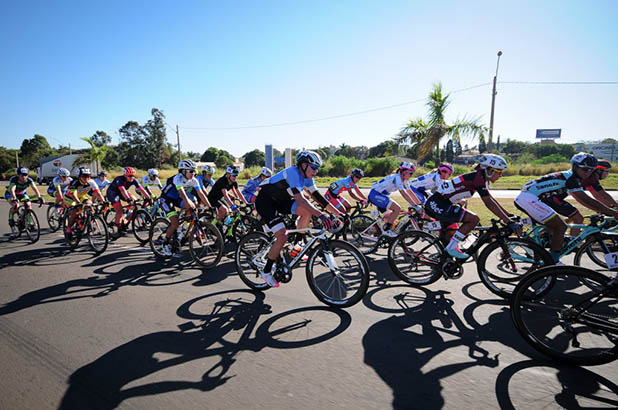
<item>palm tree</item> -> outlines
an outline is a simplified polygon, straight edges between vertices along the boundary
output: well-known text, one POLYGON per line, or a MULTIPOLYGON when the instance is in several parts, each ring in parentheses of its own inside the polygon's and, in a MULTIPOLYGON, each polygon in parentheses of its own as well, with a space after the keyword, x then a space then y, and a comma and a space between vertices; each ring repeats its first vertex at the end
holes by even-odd
POLYGON ((109 148, 108 146, 97 146, 89 137, 83 137, 80 139, 86 142, 90 145, 90 150, 80 156, 79 161, 85 161, 89 162, 96 161, 96 172, 99 173, 99 166, 105 157, 109 148))
POLYGON ((444 136, 459 142, 462 135, 476 139, 483 135, 488 128, 480 124, 478 118, 470 119, 465 118, 456 120, 453 124, 447 124, 445 120, 445 113, 446 109, 450 103, 449 98, 450 94, 443 95, 441 82, 433 85, 433 90, 429 95, 426 104, 428 108, 428 118, 426 121, 421 118, 410 120, 408 124, 403 128, 400 131, 394 139, 399 143, 410 142, 416 150, 419 161, 430 155, 434 148, 436 149, 436 158, 440 159, 439 152, 439 145, 440 141, 444 136))

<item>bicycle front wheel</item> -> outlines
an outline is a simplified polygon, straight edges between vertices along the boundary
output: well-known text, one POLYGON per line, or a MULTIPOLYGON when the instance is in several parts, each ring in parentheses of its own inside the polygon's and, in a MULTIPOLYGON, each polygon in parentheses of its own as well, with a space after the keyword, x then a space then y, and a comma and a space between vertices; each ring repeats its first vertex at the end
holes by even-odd
POLYGON ((574 264, 578 266, 584 266, 590 268, 596 268, 595 265, 604 269, 608 269, 606 261, 605 262, 606 249, 610 252, 614 252, 618 251, 618 239, 613 235, 608 235, 600 234, 589 239, 577 249, 574 259, 574 264))
POLYGON ((33 210, 26 210, 24 214, 24 229, 31 243, 34 243, 38 241, 40 237, 40 228, 38 218, 33 210))
POLYGON ((345 239, 361 251, 365 255, 375 252, 378 248, 380 240, 381 234, 382 233, 377 221, 365 215, 360 215, 350 219, 349 230, 345 235, 345 239))
POLYGON ((441 256, 444 251, 442 246, 439 240, 430 234, 420 231, 407 231, 396 238, 391 244, 388 250, 388 261, 392 270, 400 279, 409 284, 415 286, 427 285, 435 282, 442 276, 441 265, 441 256))
POLYGON ((317 298, 327 305, 334 307, 349 307, 359 302, 367 292, 369 281, 369 272, 365 258, 359 250, 345 241, 335 240, 328 240, 326 250, 321 246, 317 246, 311 251, 306 264, 306 274, 309 287, 317 298))
POLYGON ((208 222, 204 222, 200 220, 198 225, 195 226, 190 235, 189 240, 189 251, 194 261, 201 266, 205 268, 211 268, 216 266, 219 262, 222 256, 224 248, 224 241, 218 229, 212 224, 208 222))
POLYGON ((106 249, 108 245, 109 241, 109 234, 107 226, 102 216, 96 215, 88 218, 87 233, 88 241, 91 248, 97 255, 103 253, 106 249))
POLYGON ((60 209, 53 204, 49 204, 46 214, 48 225, 51 232, 56 232, 61 225, 61 218, 60 209))
POLYGON ((511 300, 511 315, 517 329, 526 342, 540 352, 562 362, 579 365, 597 365, 610 362, 618 358, 618 284, 597 272, 576 266, 553 266, 540 269, 524 277, 515 288, 511 300), (553 284, 543 294, 530 298, 537 288, 548 282, 553 284))
POLYGON ((63 224, 62 224, 65 241, 72 251, 74 249, 78 246, 82 233, 78 226, 78 220, 82 216, 77 216, 71 228, 71 233, 66 233, 66 228, 68 224, 70 213, 65 211, 65 215, 63 219, 63 224))
POLYGON ((256 290, 265 290, 270 288, 268 284, 261 278, 259 271, 266 264, 267 256, 270 246, 271 241, 267 235, 261 232, 250 232, 241 239, 236 250, 235 257, 236 269, 241 280, 250 288, 256 290))
POLYGON ((132 229, 133 234, 138 241, 142 246, 148 242, 150 230, 150 226, 152 219, 150 215, 147 211, 141 209, 136 212, 131 223, 132 229))
POLYGON ((150 224, 149 239, 151 249, 157 258, 167 259, 171 258, 172 255, 166 251, 165 246, 166 246, 165 241, 166 232, 171 222, 166 218, 157 218, 150 224))

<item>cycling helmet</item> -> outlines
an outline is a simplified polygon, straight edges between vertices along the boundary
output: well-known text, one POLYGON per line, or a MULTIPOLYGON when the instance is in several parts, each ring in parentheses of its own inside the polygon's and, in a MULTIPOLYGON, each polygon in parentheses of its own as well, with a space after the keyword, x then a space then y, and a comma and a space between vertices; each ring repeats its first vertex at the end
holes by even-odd
POLYGON ((272 176, 272 172, 269 168, 265 167, 263 167, 260 172, 260 174, 266 176, 264 177, 268 178, 272 176))
POLYGON ((226 171, 227 174, 231 174, 230 175, 235 177, 238 176, 239 172, 239 168, 235 166, 231 165, 229 166, 227 166, 226 171))
POLYGON ((416 171, 416 167, 412 162, 408 162, 404 161, 400 163, 398 168, 400 172, 401 171, 409 171, 412 173, 414 173, 416 171))
POLYGON ((159 174, 158 170, 154 169, 150 168, 152 169, 148 169, 147 174, 151 176, 158 176, 159 174))
POLYGON ((570 162, 573 166, 585 169, 592 169, 597 167, 598 162, 596 158, 591 154, 582 152, 576 154, 571 158, 570 162))
POLYGON ((208 174, 214 174, 215 170, 214 168, 208 165, 205 165, 202 169, 203 174, 205 171, 208 174))
POLYGON ((438 167, 438 171, 445 171, 451 174, 455 171, 454 170, 453 166, 449 163, 443 162, 445 163, 440 163, 438 167))
POLYGON ((355 177, 359 177, 360 178, 364 177, 364 171, 359 168, 354 168, 351 172, 351 176, 355 177))
POLYGON ((189 159, 185 159, 187 160, 181 160, 178 164, 178 169, 181 170, 191 170, 196 171, 197 169, 197 164, 193 161, 189 159))
POLYGON ((507 163, 505 159, 501 156, 494 154, 483 154, 478 157, 478 162, 482 169, 489 168, 493 168, 499 170, 503 170, 507 168, 507 163))
POLYGON ((107 173, 104 171, 100 171, 98 174, 98 176, 107 176, 107 173))
POLYGON ((136 175, 136 169, 132 167, 129 166, 124 168, 124 172, 123 170, 125 176, 131 176, 135 177, 136 175))
POLYGON ((68 169, 64 168, 59 168, 57 172, 57 175, 61 177, 66 177, 70 176, 70 172, 68 169))
POLYGON ((80 167, 79 170, 79 177, 86 175, 90 176, 91 175, 91 171, 90 168, 82 167, 80 167))
POLYGON ((29 169, 24 167, 21 167, 16 169, 16 173, 21 176, 27 176, 29 172, 29 169))
POLYGON ((319 167, 322 166, 322 160, 320 156, 316 152, 308 150, 303 150, 298 153, 296 157, 296 164, 299 165, 303 163, 307 163, 315 165, 319 167))
POLYGON ((598 162, 596 168, 599 169, 609 169, 611 168, 611 164, 609 161, 602 159, 598 159, 598 162))

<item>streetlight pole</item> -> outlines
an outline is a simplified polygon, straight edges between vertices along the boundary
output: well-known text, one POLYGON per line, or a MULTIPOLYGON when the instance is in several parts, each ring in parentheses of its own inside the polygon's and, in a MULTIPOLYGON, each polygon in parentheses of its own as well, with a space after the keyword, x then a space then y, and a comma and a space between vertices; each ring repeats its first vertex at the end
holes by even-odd
POLYGON ((496 87, 498 71, 500 58, 502 54, 502 51, 498 51, 497 56, 497 61, 496 72, 493 81, 492 99, 491 108, 490 122, 489 133, 489 146, 493 145, 493 133, 494 117, 495 97, 497 93, 496 87))

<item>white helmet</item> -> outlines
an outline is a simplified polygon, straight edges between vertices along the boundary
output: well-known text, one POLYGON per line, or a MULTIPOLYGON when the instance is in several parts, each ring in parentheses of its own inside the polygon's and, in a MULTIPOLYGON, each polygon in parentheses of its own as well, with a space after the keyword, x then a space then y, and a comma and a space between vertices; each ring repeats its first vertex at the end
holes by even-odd
POLYGON ((231 175, 232 176, 238 176, 239 172, 239 168, 235 166, 231 165, 228 165, 226 169, 226 173, 231 175))
POLYGON ((159 172, 155 169, 148 169, 147 173, 149 174, 147 175, 154 176, 158 176, 159 174, 159 172))
POLYGON ((263 167, 260 172, 260 174, 266 176, 264 177, 270 178, 272 175, 272 171, 267 167, 263 167))
POLYGON ((595 168, 598 164, 598 160, 592 154, 581 152, 576 154, 570 159, 570 163, 577 167, 590 169, 595 168))
POLYGON ((205 172, 209 174, 214 174, 215 170, 214 168, 208 165, 206 165, 202 168, 202 172, 205 172))
POLYGON ((197 170, 197 166, 195 162, 189 159, 185 160, 181 160, 178 164, 178 169, 181 170, 192 170, 196 171, 197 170))
POLYGON ((409 162, 404 161, 400 163, 398 168, 399 168, 400 171, 407 170, 413 173, 416 171, 416 166, 413 164, 415 163, 409 162))
POLYGON ((494 154, 483 154, 478 157, 478 162, 481 168, 492 168, 500 170, 503 170, 507 168, 507 163, 505 159, 501 156, 494 154))
POLYGON ((322 160, 318 153, 308 150, 303 150, 298 153, 296 157, 296 164, 299 165, 303 163, 307 163, 315 165, 319 167, 322 166, 322 160))
POLYGON ((66 177, 70 176, 70 172, 68 169, 64 168, 59 168, 57 172, 57 175, 61 177, 66 177))

